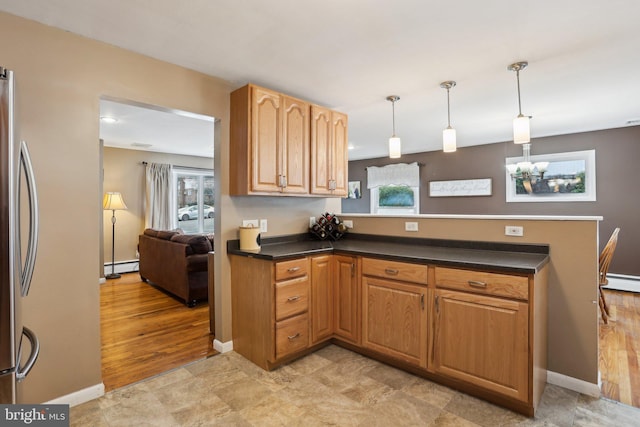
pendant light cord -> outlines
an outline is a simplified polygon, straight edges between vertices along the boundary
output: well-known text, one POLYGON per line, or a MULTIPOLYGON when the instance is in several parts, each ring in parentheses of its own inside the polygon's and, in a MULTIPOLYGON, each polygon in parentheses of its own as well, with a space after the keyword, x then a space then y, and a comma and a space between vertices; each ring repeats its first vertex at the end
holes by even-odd
POLYGON ((519 69, 516 69, 517 85, 518 100, 519 112, 519 117, 522 116, 521 103, 520 85, 519 76, 519 69))
POLYGON ((395 100, 393 100, 392 103, 392 137, 396 137, 395 130, 395 100))
POLYGON ((450 90, 451 89, 447 88, 447 101, 448 119, 448 128, 451 128, 450 123, 450 90))

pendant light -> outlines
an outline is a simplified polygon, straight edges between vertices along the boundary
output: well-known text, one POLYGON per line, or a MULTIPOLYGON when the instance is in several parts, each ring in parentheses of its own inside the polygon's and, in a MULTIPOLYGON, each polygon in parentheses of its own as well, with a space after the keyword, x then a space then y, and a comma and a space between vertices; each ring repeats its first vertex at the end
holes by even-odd
POLYGON ((399 96, 393 95, 389 95, 386 99, 392 103, 392 119, 393 131, 392 135, 389 139, 389 158, 401 158, 401 142, 400 138, 396 136, 395 131, 395 102, 399 100, 399 96))
POLYGON ((447 90, 447 124, 448 124, 447 128, 443 130, 443 152, 455 152, 457 148, 456 145, 456 130, 451 127, 450 120, 450 101, 449 92, 451 88, 456 86, 456 81, 445 81, 440 84, 440 87, 447 90))
POLYGON ((519 72, 528 66, 528 62, 524 61, 510 64, 507 69, 516 72, 517 83, 518 99, 519 114, 513 121, 514 143, 517 144, 525 144, 530 142, 530 117, 522 114, 520 90, 519 72))

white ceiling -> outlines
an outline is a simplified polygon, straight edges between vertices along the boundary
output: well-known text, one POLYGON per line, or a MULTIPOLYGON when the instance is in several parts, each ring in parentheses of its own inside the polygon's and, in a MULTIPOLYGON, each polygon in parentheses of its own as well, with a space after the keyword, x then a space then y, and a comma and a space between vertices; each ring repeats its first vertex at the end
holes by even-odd
POLYGON ((225 79, 239 86, 252 82, 348 113, 349 117, 350 159, 386 156, 391 127, 391 104, 384 98, 394 93, 402 98, 396 104, 396 133, 402 138, 403 153, 440 150, 442 129, 446 126, 446 91, 438 86, 441 81, 454 80, 459 84, 451 90, 451 121, 458 134, 459 147, 505 141, 511 139, 511 120, 517 113, 516 74, 506 69, 511 62, 529 60, 529 67, 521 73, 523 114, 532 115, 532 137, 537 137, 627 126, 629 120, 640 120, 640 49, 640 0, 540 0, 531 2, 512 0, 334 0, 314 1, 288 0, 195 0, 180 2, 173 0, 0 0, 1 10, 225 79))

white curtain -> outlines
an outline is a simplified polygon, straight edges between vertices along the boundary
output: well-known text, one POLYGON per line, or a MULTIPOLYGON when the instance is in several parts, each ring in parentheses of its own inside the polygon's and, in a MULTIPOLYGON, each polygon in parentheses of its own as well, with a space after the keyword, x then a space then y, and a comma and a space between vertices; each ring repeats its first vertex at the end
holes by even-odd
POLYGON ((149 163, 146 168, 146 213, 145 218, 146 228, 150 228, 162 230, 168 230, 172 228, 171 207, 171 164, 165 164, 149 163))
POLYGON ((412 187, 419 187, 420 181, 420 174, 418 162, 415 162, 410 164, 402 163, 386 165, 387 166, 379 167, 371 166, 367 167, 367 188, 370 189, 386 185, 404 185, 412 187))

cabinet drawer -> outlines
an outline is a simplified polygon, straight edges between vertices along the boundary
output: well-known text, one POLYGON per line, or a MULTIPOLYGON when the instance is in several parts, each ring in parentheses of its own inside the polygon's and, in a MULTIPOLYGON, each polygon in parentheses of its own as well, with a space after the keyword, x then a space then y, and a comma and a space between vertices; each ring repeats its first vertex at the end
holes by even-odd
POLYGON ((309 335, 308 337, 309 325, 308 316, 307 313, 284 320, 276 323, 276 359, 280 358, 295 352, 307 348, 309 341, 309 335))
POLYGON ((296 314, 302 313, 308 310, 309 298, 309 281, 308 276, 287 281, 276 283, 275 288, 275 313, 277 321, 281 320, 296 314))
POLYGON ((275 265, 275 280, 278 281, 303 276, 308 274, 309 267, 308 266, 308 258, 304 258, 277 262, 275 265))
POLYGON ((490 295, 524 300, 528 300, 528 277, 458 269, 441 267, 435 267, 435 279, 437 287, 455 289, 490 295))
POLYGON ((366 275, 379 277, 423 284, 427 284, 427 266, 423 265, 369 258, 363 258, 363 274, 366 275))

